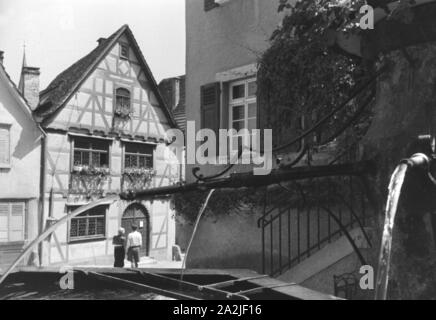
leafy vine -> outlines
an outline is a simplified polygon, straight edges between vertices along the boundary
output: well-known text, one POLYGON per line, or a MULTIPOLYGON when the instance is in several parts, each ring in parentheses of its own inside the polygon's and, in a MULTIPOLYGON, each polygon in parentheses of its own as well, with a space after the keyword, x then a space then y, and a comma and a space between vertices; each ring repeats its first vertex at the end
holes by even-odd
MULTIPOLYGON (((322 117, 344 101, 359 84, 365 81, 374 69, 374 63, 345 53, 336 46, 337 33, 351 33, 362 32, 359 22, 364 13, 359 10, 364 4, 387 11, 388 19, 397 19, 408 22, 413 14, 410 8, 415 0, 400 0, 396 1, 380 0, 367 1, 363 0, 307 0, 294 2, 289 0, 280 0, 278 11, 287 11, 280 27, 275 30, 270 40, 271 44, 259 61, 258 84, 258 98, 262 116, 262 126, 266 128, 274 128, 273 137, 275 146, 282 144, 322 117), (398 2, 394 10, 389 11, 388 3, 398 2), (303 125, 298 124, 303 120, 303 125)), ((371 93, 371 88, 352 101, 349 106, 332 118, 329 122, 307 139, 314 146, 329 142, 324 139, 345 125, 371 93)), ((346 144, 354 143, 364 135, 371 121, 372 115, 369 107, 345 132, 340 139, 338 150, 344 150, 346 144)))

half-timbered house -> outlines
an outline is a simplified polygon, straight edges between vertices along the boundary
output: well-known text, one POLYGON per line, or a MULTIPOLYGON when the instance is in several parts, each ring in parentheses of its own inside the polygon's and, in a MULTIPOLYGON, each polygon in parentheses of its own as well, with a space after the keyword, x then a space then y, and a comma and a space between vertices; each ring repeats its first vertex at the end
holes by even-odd
MULTIPOLYGON (((118 192, 170 185, 180 180, 179 165, 169 162, 170 154, 167 147, 166 131, 176 125, 160 94, 155 80, 129 27, 124 25, 108 38, 99 38, 97 47, 56 77, 40 95, 40 102, 34 113, 47 133, 47 139, 44 163, 46 168, 44 185, 45 195, 43 220, 46 225, 69 213, 77 207, 118 192)), ((121 225, 130 233, 133 222, 138 226, 143 236, 142 256, 148 256, 160 260, 170 259, 175 231, 174 212, 170 197, 144 201, 118 201, 99 206, 73 219, 50 238, 43 248, 44 264, 65 263, 85 263, 98 264, 113 253, 112 239, 121 225)))

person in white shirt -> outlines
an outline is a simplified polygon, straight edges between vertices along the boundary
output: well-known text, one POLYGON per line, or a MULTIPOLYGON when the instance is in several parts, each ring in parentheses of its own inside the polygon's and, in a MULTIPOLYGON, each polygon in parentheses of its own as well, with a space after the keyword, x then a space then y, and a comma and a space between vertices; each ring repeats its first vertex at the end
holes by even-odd
POLYGON ((139 253, 140 249, 142 246, 142 234, 137 231, 137 227, 136 225, 132 225, 132 231, 128 236, 127 242, 128 254, 128 259, 131 263, 131 267, 133 268, 137 268, 138 267, 139 259, 139 253))

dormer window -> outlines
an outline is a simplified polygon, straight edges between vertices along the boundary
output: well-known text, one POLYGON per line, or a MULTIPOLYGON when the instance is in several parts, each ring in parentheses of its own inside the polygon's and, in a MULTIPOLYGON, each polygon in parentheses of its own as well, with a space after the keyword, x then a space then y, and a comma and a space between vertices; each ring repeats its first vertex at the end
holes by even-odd
POLYGON ((131 114, 131 96, 130 91, 124 88, 119 88, 117 89, 116 90, 116 104, 114 114, 119 117, 123 119, 129 118, 131 114))
POLYGON ((120 57, 123 59, 127 59, 125 60, 129 59, 129 49, 128 45, 124 44, 120 44, 120 57))

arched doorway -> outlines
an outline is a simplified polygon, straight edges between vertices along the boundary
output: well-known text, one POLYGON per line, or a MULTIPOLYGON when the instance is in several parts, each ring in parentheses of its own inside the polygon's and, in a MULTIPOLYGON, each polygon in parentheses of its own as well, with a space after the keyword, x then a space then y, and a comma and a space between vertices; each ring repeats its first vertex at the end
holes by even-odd
POLYGON ((135 203, 128 206, 124 211, 121 223, 122 227, 126 230, 126 235, 132 231, 131 227, 134 223, 138 227, 138 231, 142 234, 142 239, 143 244, 140 251, 141 256, 149 256, 149 248, 150 228, 149 217, 148 213, 146 209, 142 204, 135 203))

